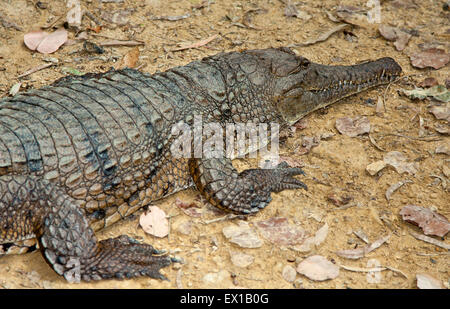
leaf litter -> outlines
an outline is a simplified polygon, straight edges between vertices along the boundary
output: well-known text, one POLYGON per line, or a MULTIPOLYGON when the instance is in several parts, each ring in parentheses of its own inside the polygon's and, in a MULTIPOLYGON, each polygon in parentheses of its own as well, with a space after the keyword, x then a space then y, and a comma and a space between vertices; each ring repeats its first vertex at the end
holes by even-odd
POLYGON ((289 224, 288 219, 283 217, 274 217, 267 220, 256 222, 256 226, 263 236, 271 242, 279 246, 290 246, 302 243, 306 236, 306 232, 298 226, 289 224))
POLYGON ((370 133, 370 123, 368 118, 364 116, 358 116, 354 118, 346 117, 336 119, 336 123, 335 125, 337 129, 340 133, 351 137, 355 137, 363 134, 370 133))
POLYGON ((139 223, 142 228, 146 233, 157 237, 162 238, 167 236, 169 232, 169 223, 166 215, 163 210, 156 206, 149 206, 147 212, 140 215, 139 223))
POLYGON ((433 235, 443 237, 450 231, 450 222, 444 216, 429 209, 424 207, 413 205, 407 205, 402 208, 399 213, 404 221, 418 225, 423 231, 425 235, 433 235))
POLYGON ((361 258, 365 256, 369 253, 376 249, 386 242, 390 237, 392 235, 388 235, 386 236, 381 238, 372 243, 360 248, 336 251, 335 253, 339 256, 350 259, 357 259, 361 258))
POLYGON ((297 272, 307 277, 312 280, 319 281, 323 281, 337 278, 339 275, 339 267, 328 260, 324 257, 319 255, 315 255, 308 257, 298 264, 297 269, 296 267, 297 272))
POLYGON ((35 50, 41 53, 47 54, 52 53, 56 51, 66 42, 68 38, 68 31, 62 28, 50 33, 41 30, 37 31, 30 32, 24 35, 24 42, 27 47, 31 50, 35 50))
POLYGON ((425 68, 430 67, 435 69, 439 69, 445 66, 450 60, 450 54, 445 52, 445 50, 437 48, 430 48, 420 52, 414 53, 410 56, 411 63, 414 67, 419 68, 425 68))

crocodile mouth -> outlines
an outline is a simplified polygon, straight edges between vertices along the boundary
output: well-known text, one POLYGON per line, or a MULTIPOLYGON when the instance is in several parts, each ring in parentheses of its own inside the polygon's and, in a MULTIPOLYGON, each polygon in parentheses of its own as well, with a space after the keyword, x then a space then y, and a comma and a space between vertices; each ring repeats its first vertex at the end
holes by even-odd
POLYGON ((392 58, 382 58, 378 60, 350 66, 329 66, 311 63, 309 70, 303 77, 301 81, 293 85, 282 94, 277 104, 279 109, 286 121, 291 125, 307 114, 336 102, 344 98, 376 86, 386 84, 395 80, 401 74, 401 68, 392 58))

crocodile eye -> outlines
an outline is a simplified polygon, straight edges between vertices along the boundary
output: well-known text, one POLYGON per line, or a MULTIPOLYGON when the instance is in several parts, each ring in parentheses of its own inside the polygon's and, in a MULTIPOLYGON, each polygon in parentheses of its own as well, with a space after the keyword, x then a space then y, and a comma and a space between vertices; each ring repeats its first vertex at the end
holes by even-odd
POLYGON ((304 69, 305 69, 309 66, 310 62, 308 59, 301 57, 297 57, 297 64, 295 68, 291 71, 290 70, 289 75, 295 74, 299 72, 304 69))
POLYGON ((298 62, 299 67, 304 68, 308 67, 310 63, 311 62, 307 59, 302 57, 299 57, 299 64, 298 62))

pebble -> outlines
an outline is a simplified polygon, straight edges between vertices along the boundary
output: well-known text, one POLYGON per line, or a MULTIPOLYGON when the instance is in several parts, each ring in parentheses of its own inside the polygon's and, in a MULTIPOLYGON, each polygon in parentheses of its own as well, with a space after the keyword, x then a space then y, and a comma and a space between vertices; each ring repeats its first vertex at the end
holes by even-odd
POLYGON ((289 265, 287 265, 283 268, 282 273, 282 277, 288 282, 294 282, 296 278, 296 272, 295 268, 289 265))
POLYGON ((382 160, 381 160, 374 162, 368 165, 367 164, 366 170, 369 174, 373 176, 375 175, 381 170, 386 167, 387 164, 382 160))

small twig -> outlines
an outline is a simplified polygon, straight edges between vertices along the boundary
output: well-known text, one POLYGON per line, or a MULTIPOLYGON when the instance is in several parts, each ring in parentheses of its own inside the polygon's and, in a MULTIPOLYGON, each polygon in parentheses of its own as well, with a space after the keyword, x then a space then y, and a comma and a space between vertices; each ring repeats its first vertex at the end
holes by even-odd
POLYGON ((91 13, 89 11, 85 10, 84 13, 87 17, 93 21, 95 21, 93 22, 99 26, 102 26, 101 22, 91 13))
POLYGON ((437 141, 442 140, 442 138, 434 139, 429 139, 427 138, 438 137, 441 135, 436 134, 420 137, 407 136, 407 135, 392 133, 389 133, 381 135, 381 138, 383 138, 386 136, 392 136, 401 137, 414 140, 419 140, 429 142, 433 141, 437 141))
POLYGON ((31 74, 49 67, 54 65, 54 63, 45 63, 30 69, 23 73, 18 76, 17 78, 21 78, 27 76, 31 74))
POLYGON ((388 269, 384 267, 367 268, 355 267, 343 265, 338 265, 342 268, 346 270, 357 272, 378 272, 383 271, 388 269))
POLYGON ((368 137, 369 135, 369 140, 375 147, 376 148, 381 151, 385 152, 388 151, 382 148, 378 145, 373 137, 369 134, 368 137))

